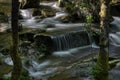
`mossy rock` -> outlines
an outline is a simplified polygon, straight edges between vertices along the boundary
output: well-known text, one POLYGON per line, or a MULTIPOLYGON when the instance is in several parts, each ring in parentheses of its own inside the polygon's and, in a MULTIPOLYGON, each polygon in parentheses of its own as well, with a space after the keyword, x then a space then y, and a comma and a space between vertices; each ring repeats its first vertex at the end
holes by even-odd
POLYGON ((11 5, 9 4, 2 4, 1 2, 0 7, 0 12, 2 12, 6 14, 7 15, 11 14, 11 5))
MULTIPOLYGON (((22 72, 22 74, 20 80, 30 80, 29 72, 27 70, 23 69, 22 72)), ((10 77, 6 78, 4 77, 0 77, 0 80, 11 80, 10 77)), ((12 72, 12 69, 11 70, 12 72)))
POLYGON ((46 55, 51 54, 54 50, 52 49, 55 49, 51 46, 53 46, 53 41, 50 36, 38 34, 37 33, 34 37, 35 45, 37 49, 41 54, 45 54, 46 55))
POLYGON ((1 32, 0 37, 0 51, 4 49, 9 49, 10 47, 11 39, 11 35, 8 33, 4 33, 2 34, 1 32))
POLYGON ((8 22, 8 17, 4 12, 0 12, 0 22, 8 22))
POLYGON ((56 12, 56 10, 55 10, 50 7, 46 6, 42 6, 41 8, 35 9, 34 8, 33 15, 34 16, 41 16, 41 18, 43 18, 55 16, 56 12))

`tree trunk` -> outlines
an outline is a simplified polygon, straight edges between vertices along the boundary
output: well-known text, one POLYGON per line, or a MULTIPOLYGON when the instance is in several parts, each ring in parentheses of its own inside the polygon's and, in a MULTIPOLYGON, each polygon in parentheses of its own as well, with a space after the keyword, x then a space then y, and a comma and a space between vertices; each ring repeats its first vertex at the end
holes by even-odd
POLYGON ((109 80, 109 71, 108 73, 109 69, 108 59, 109 57, 109 27, 110 19, 109 21, 110 15, 109 16, 110 12, 109 11, 110 7, 109 9, 110 5, 109 7, 110 0, 100 0, 101 5, 100 16, 100 44, 99 42, 100 48, 99 53, 96 66, 95 71, 95 76, 94 74, 95 80, 109 80))
POLYGON ((19 4, 18 6, 18 0, 12 0, 12 25, 11 23, 12 29, 12 44, 10 53, 13 63, 14 64, 12 73, 11 80, 20 80, 21 71, 22 69, 22 65, 21 60, 18 54, 18 37, 19 39, 18 34, 18 8, 19 4))

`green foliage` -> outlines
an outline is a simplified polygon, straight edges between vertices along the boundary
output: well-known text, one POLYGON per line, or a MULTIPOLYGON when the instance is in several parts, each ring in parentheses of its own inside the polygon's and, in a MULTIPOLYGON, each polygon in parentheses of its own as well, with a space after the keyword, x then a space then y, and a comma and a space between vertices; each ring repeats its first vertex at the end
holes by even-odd
MULTIPOLYGON (((108 72, 103 69, 102 67, 97 65, 97 66, 92 68, 91 71, 92 74, 95 80, 104 80, 102 79, 106 80, 104 78, 104 76, 108 75, 108 72)), ((102 65, 101 63, 100 65, 102 65)))
MULTIPOLYGON (((29 74, 27 70, 23 70, 22 73, 20 80, 30 80, 29 74)), ((6 78, 2 77, 1 76, 0 80, 12 80, 10 79, 11 77, 6 78)))
POLYGON ((70 1, 66 2, 65 6, 64 4, 64 8, 69 14, 70 12, 69 18, 70 16, 70 19, 76 20, 74 18, 76 17, 83 21, 90 22, 88 23, 93 22, 98 22, 99 20, 99 5, 98 0, 95 1, 91 0, 79 0, 75 1, 70 1))
POLYGON ((89 5, 87 3, 83 3, 83 1, 80 5, 82 9, 89 9, 89 5))
POLYGON ((86 18, 87 23, 92 23, 93 21, 92 15, 87 15, 86 18))
POLYGON ((107 68, 102 68, 106 66, 104 65, 99 62, 97 62, 97 64, 90 69, 90 73, 92 74, 92 78, 94 78, 94 80, 104 80, 108 80, 109 77, 105 77, 108 76, 108 72, 107 68), (105 78, 106 78, 107 79, 105 79, 105 78))
POLYGON ((0 12, 0 22, 8 22, 8 17, 7 14, 6 16, 4 12, 0 12))
POLYGON ((10 14, 11 12, 11 7, 9 6, 0 4, 0 12, 2 12, 6 14, 10 14))
POLYGON ((30 80, 29 73, 27 70, 23 70, 22 73, 21 79, 19 80, 30 80))

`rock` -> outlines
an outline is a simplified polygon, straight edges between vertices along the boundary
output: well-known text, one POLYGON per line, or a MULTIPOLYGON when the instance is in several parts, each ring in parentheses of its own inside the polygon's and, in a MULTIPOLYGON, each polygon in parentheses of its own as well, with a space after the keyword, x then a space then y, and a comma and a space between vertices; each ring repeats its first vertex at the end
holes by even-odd
POLYGON ((42 35, 37 34, 34 36, 35 44, 35 45, 37 49, 40 53, 40 54, 44 54, 47 55, 52 53, 54 48, 53 47, 53 42, 50 36, 42 35))
POLYGON ((41 18, 43 18, 55 16, 56 12, 56 10, 54 10, 54 9, 50 7, 42 6, 42 8, 40 8, 34 9, 33 14, 33 16, 41 16, 41 18))
POLYGON ((70 21, 68 17, 69 16, 64 16, 57 18, 58 20, 64 23, 68 23, 70 21))
POLYGON ((113 80, 120 80, 120 70, 112 69, 110 72, 110 79, 113 80))
POLYGON ((41 14, 41 10, 39 9, 34 9, 33 12, 33 14, 31 15, 36 16, 40 16, 41 14))
POLYGON ((23 41, 28 41, 32 43, 33 42, 34 42, 33 36, 36 35, 34 33, 30 32, 26 33, 19 34, 19 39, 23 41))
POLYGON ((8 17, 4 12, 0 12, 0 22, 8 22, 8 17))
POLYGON ((109 61, 110 68, 112 69, 112 68, 117 67, 118 68, 118 66, 120 67, 120 65, 118 63, 120 63, 120 59, 116 59, 109 61), (118 64, 118 65, 117 65, 118 64))

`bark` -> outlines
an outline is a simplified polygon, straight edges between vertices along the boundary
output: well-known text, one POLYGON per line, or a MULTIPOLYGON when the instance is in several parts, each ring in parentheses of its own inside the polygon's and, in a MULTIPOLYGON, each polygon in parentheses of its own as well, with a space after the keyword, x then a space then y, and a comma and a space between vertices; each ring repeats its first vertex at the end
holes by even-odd
POLYGON ((20 80, 21 71, 22 69, 22 65, 21 60, 18 54, 18 37, 19 39, 18 34, 18 9, 19 3, 18 5, 18 0, 12 0, 12 21, 11 19, 12 23, 11 25, 12 27, 12 44, 10 54, 13 61, 13 69, 12 73, 11 80, 20 80))
POLYGON ((110 13, 109 14, 110 9, 109 11, 110 7, 109 9, 110 5, 109 7, 110 0, 100 0, 101 5, 100 16, 100 43, 99 44, 100 48, 97 62, 95 70, 96 70, 95 80, 109 80, 109 71, 108 73, 109 69, 108 61, 109 55, 109 51, 108 53, 109 49, 109 27, 110 19, 109 21, 110 13))

